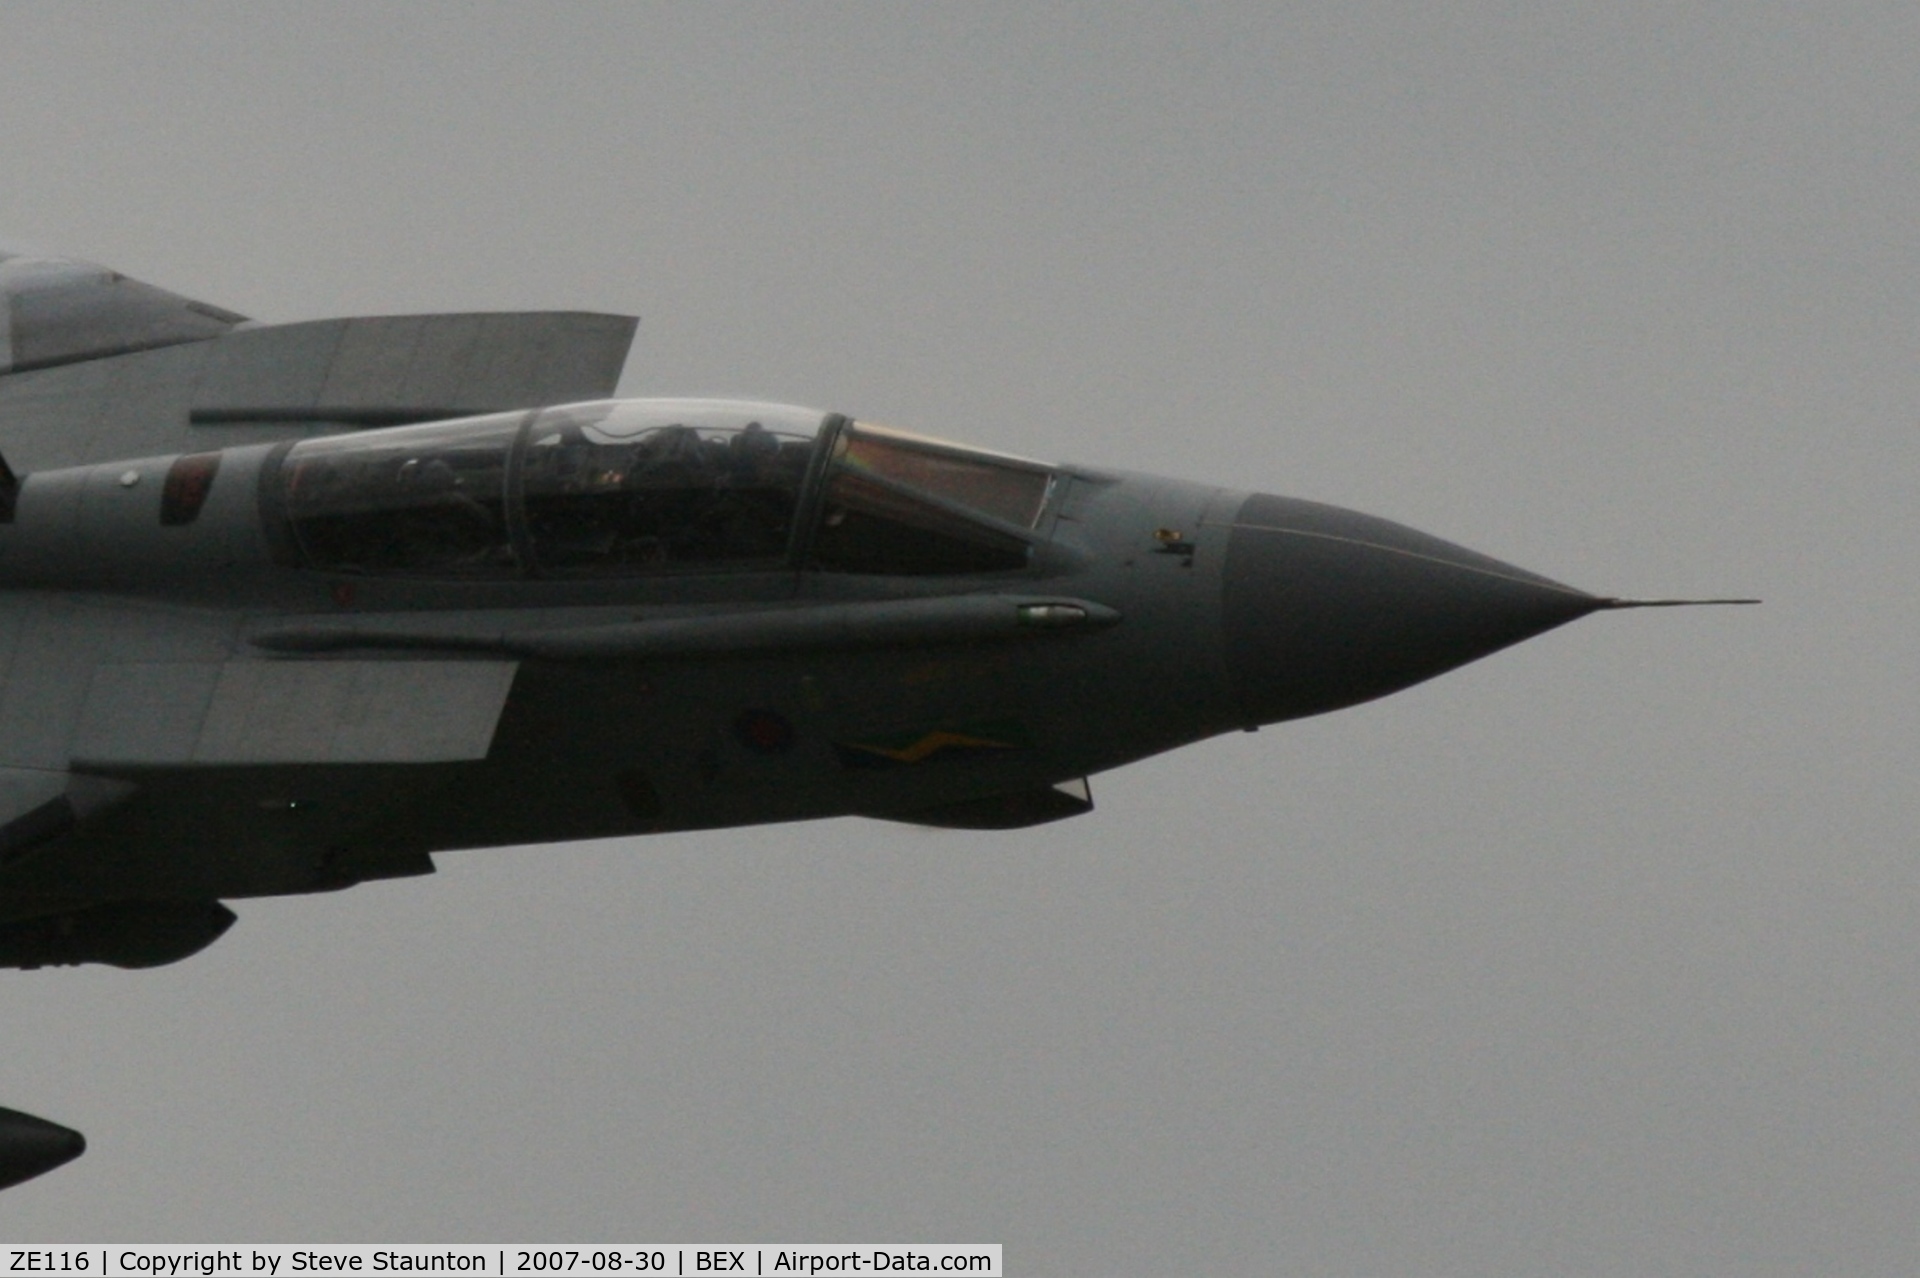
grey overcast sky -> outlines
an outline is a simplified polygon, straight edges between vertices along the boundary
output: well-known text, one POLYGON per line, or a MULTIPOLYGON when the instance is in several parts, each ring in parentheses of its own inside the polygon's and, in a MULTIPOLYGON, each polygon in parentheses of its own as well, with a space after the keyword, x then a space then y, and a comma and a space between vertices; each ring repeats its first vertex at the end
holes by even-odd
POLYGON ((1920 1264, 1920 864, 1915 672, 1920 394, 1920 6, 1907 3, 974 5, 0 4, 0 231, 271 321, 363 313, 565 306, 642 314, 626 392, 778 397, 1005 448, 1328 500, 1394 518, 1601 593, 1764 595, 1764 608, 1600 615, 1369 707, 1209 743, 1094 779, 1095 814, 1031 832, 963 835, 857 821, 443 856, 437 877, 242 904, 229 937, 176 968, 13 973, 0 980, 0 1101, 86 1130, 85 1159, 0 1199, 0 1238, 197 1241, 1003 1241, 1012 1274, 1893 1274, 1920 1264))

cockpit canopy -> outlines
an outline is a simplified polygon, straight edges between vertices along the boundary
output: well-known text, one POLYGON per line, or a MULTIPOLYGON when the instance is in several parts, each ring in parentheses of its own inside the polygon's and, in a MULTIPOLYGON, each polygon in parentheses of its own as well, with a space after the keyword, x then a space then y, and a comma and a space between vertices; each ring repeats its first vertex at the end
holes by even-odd
POLYGON ((727 401, 631 400, 598 402, 310 439, 294 445, 266 478, 270 503, 279 505, 296 563, 327 572, 449 578, 594 577, 808 567, 826 571, 912 575, 1008 572, 1024 569, 1055 479, 1049 466, 789 406, 727 401))

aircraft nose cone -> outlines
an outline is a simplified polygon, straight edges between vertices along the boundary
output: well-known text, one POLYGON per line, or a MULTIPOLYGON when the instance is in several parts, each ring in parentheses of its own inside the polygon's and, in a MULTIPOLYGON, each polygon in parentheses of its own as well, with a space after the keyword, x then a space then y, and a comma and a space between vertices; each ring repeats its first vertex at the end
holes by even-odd
POLYGON ((0 1189, 5 1189, 51 1170, 81 1155, 86 1148, 84 1137, 78 1132, 18 1111, 0 1109, 0 1189))
POLYGON ((1325 712, 1391 693, 1607 606, 1607 601, 1393 522, 1341 508, 1279 496, 1253 495, 1235 517, 1226 556, 1223 606, 1228 666, 1241 711, 1249 725, 1325 712))

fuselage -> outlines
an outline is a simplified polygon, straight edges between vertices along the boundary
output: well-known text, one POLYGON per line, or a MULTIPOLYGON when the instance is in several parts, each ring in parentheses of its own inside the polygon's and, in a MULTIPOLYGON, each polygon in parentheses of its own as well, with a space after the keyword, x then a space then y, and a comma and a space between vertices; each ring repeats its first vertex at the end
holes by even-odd
POLYGON ((1601 606, 1603 601, 1391 523, 1337 508, 1172 479, 1006 457, 787 406, 716 401, 612 401, 72 468, 26 476, 0 529, 0 577, 17 639, 87 654, 86 691, 48 708, 44 733, 5 763, 87 777, 98 796, 63 835, 0 862, 8 911, 24 918, 65 902, 210 899, 317 890, 430 869, 433 851, 862 814, 942 825, 1015 827, 1087 810, 1082 778, 1192 741, 1376 697, 1601 606))

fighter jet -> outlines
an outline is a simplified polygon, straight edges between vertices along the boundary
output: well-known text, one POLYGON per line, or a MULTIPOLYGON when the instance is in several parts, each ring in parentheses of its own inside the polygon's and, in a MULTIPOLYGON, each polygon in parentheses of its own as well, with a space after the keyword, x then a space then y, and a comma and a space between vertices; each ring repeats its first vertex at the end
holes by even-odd
POLYGON ((768 402, 611 398, 638 321, 584 313, 433 314, 263 325, 76 260, 12 252, 0 265, 0 966, 170 964, 214 942, 236 917, 223 902, 433 872, 433 855, 456 850, 856 815, 941 827, 1008 830, 1089 812, 1089 775, 1217 734, 1337 709, 1386 695, 1588 614, 1641 602, 1594 595, 1378 517, 1289 497, 984 450, 828 411, 768 402))

